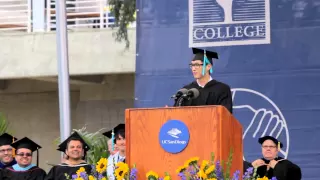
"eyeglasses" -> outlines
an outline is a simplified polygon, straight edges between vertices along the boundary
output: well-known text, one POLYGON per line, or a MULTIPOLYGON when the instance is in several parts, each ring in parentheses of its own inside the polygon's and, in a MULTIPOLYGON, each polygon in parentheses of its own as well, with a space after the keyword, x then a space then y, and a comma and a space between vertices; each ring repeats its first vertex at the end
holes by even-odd
POLYGON ((203 66, 203 64, 199 64, 198 63, 194 64, 189 64, 189 67, 192 68, 192 67, 199 68, 202 66, 203 66))
POLYGON ((30 157, 33 155, 31 153, 20 153, 15 155, 23 157, 25 157, 23 156, 30 157))
POLYGON ((13 149, 11 148, 7 148, 9 149, 4 149, 0 150, 0 153, 11 152, 12 152, 13 149))
POLYGON ((268 148, 273 149, 277 147, 275 146, 262 146, 263 149, 267 149, 268 148))

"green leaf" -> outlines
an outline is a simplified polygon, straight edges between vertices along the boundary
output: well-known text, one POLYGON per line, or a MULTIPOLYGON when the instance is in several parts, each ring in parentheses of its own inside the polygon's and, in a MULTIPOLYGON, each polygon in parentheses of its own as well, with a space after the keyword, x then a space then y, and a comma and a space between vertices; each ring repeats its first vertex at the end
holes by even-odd
POLYGON ((215 156, 213 151, 211 154, 211 162, 209 163, 214 164, 214 160, 215 156))
POLYGON ((0 134, 7 133, 11 134, 9 131, 9 124, 7 120, 6 119, 5 115, 2 113, 0 113, 0 134))
POLYGON ((225 180, 226 179, 230 179, 231 178, 230 175, 230 171, 232 163, 233 155, 233 148, 231 148, 230 151, 228 159, 226 163, 225 180))

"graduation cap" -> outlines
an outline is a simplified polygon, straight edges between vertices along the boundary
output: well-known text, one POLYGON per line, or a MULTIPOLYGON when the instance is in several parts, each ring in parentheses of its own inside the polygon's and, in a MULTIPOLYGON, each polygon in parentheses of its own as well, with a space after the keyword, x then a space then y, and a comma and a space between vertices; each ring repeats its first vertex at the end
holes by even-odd
MULTIPOLYGON (((212 61, 213 57, 214 59, 218 59, 218 54, 215 52, 204 50, 196 48, 192 48, 193 53, 194 55, 194 59, 193 57, 192 61, 199 60, 201 60, 203 63, 203 68, 202 75, 206 74, 205 73, 205 68, 207 64, 209 64, 213 65, 212 61)), ((213 71, 211 67, 210 72, 211 74, 213 71)))
POLYGON ((14 137, 7 133, 5 133, 1 135, 0 138, 0 146, 9 145, 10 145, 16 141, 17 139, 18 141, 18 139, 14 137))
POLYGON ((271 136, 266 136, 259 138, 258 142, 262 145, 264 141, 269 140, 273 141, 278 147, 278 149, 282 148, 283 146, 283 144, 275 138, 271 136))
POLYGON ((16 151, 19 149, 24 148, 31 150, 31 152, 37 151, 37 167, 39 164, 39 154, 38 150, 42 147, 33 141, 26 137, 23 138, 18 141, 17 141, 10 145, 17 150, 16 151))
POLYGON ((103 133, 103 135, 111 139, 112 137, 112 132, 116 133, 120 130, 125 130, 125 124, 119 124, 111 130, 107 131, 108 132, 103 133))
POLYGON ((112 142, 112 146, 111 148, 113 152, 114 148, 114 145, 115 141, 114 134, 118 132, 120 130, 125 130, 125 124, 121 123, 122 124, 119 124, 111 130, 107 131, 108 132, 103 133, 103 135, 109 138, 109 140, 110 138, 112 142))
POLYGON ((70 135, 67 139, 60 144, 57 150, 65 153, 65 152, 67 148, 68 143, 73 140, 75 140, 79 141, 83 144, 83 148, 86 154, 86 152, 91 149, 90 148, 89 146, 80 135, 76 132, 74 132, 74 133, 70 135))

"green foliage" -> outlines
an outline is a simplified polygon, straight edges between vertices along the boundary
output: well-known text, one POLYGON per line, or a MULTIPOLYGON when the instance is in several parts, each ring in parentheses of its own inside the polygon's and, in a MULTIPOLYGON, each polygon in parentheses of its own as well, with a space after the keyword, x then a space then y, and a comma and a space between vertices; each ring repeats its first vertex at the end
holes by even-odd
POLYGON ((115 26, 118 30, 113 34, 115 37, 115 41, 120 42, 125 41, 126 45, 126 48, 129 48, 130 44, 128 36, 128 28, 127 28, 129 24, 135 21, 135 19, 134 15, 136 11, 136 0, 109 0, 108 3, 111 8, 110 12, 114 15, 115 19, 115 26))
MULTIPOLYGON (((79 130, 74 129, 73 132, 78 132, 80 136, 84 139, 87 144, 89 145, 90 149, 87 153, 87 163, 92 164, 96 164, 100 159, 101 158, 108 158, 109 154, 108 149, 108 142, 107 144, 108 139, 100 132, 104 130, 105 129, 100 129, 99 131, 92 133, 88 132, 86 129, 86 127, 81 128, 83 129, 77 129, 79 130)), ((57 145, 60 144, 60 138, 59 138, 55 140, 55 144, 57 145)))
POLYGON ((226 163, 226 167, 225 176, 223 176, 227 179, 231 179, 230 174, 230 169, 232 165, 233 155, 233 149, 231 148, 228 159, 226 163))
POLYGON ((9 129, 9 124, 4 115, 5 114, 0 113, 0 134, 2 134, 6 132, 9 133, 8 131, 9 129))

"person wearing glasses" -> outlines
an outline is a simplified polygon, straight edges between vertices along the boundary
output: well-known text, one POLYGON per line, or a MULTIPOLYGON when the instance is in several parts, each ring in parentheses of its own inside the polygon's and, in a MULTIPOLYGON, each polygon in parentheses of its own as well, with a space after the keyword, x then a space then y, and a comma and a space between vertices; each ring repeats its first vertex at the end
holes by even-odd
POLYGON ((39 152, 38 151, 38 150, 42 147, 37 144, 28 138, 26 137, 22 139, 18 141, 17 141, 11 145, 15 149, 16 153, 16 157, 15 158, 17 162, 18 163, 14 165, 3 170, 3 177, 1 177, 5 180, 44 180, 46 176, 46 172, 42 169, 38 167, 39 160, 38 157, 39 152), (33 151, 37 151, 37 160, 37 165, 32 164, 33 151))
POLYGON ((257 168, 257 176, 262 177, 266 176, 269 180, 273 177, 275 177, 279 180, 301 180, 302 176, 300 167, 292 162, 279 156, 278 155, 278 154, 280 150, 283 146, 284 145, 275 138, 271 136, 265 136, 261 138, 260 137, 258 142, 262 145, 262 153, 263 157, 258 159, 254 161, 250 164, 249 163, 250 167, 257 168))
POLYGON ((13 149, 11 145, 13 142, 17 140, 18 139, 14 137, 7 133, 5 133, 0 136, 0 169, 4 169, 7 167, 9 167, 17 163, 13 156, 13 149))
POLYGON ((199 90, 200 94, 196 99, 192 99, 183 102, 182 106, 191 106, 214 105, 221 105, 228 109, 231 114, 232 112, 232 97, 230 88, 228 85, 213 79, 211 75, 213 72, 212 65, 213 67, 213 59, 218 59, 218 55, 216 52, 201 50, 202 49, 192 48, 194 56, 189 66, 192 71, 195 81, 183 87, 183 88, 188 89, 195 88, 199 90))

